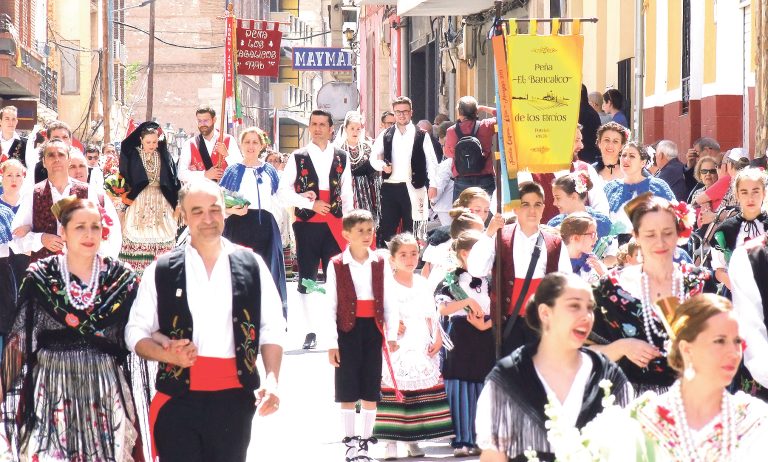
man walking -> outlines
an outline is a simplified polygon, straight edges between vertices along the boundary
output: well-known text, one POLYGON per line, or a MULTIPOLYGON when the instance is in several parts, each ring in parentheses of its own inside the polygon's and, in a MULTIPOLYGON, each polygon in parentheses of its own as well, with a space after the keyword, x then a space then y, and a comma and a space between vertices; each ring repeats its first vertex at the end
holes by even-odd
POLYGON ((189 138, 182 147, 178 164, 178 176, 181 181, 187 182, 196 177, 204 177, 215 181, 219 181, 227 167, 242 160, 242 155, 235 139, 230 135, 224 133, 223 142, 216 127, 216 111, 207 105, 196 109, 196 118, 199 131, 199 135, 189 138))
POLYGON ((395 117, 395 125, 389 128, 375 141, 371 156, 371 164, 375 169, 383 172, 383 184, 381 188, 382 214, 377 239, 377 246, 382 249, 386 243, 396 232, 402 224, 402 232, 414 232, 414 222, 425 222, 428 216, 428 201, 437 197, 436 178, 436 157, 431 140, 426 132, 415 127, 411 121, 412 115, 412 101, 407 97, 401 96, 392 101, 392 106, 395 117))
MULTIPOLYGON (((316 280, 320 263, 325 275, 331 258, 341 253, 346 246, 342 233, 342 215, 354 208, 351 174, 347 153, 335 147, 330 141, 333 123, 332 116, 325 111, 317 110, 311 112, 309 130, 312 141, 305 147, 294 152, 287 163, 280 179, 278 196, 284 205, 296 207, 296 220, 293 226, 296 243, 296 253, 299 270, 298 290, 306 319, 311 326, 312 314, 309 304, 309 294, 305 284, 316 280)), ((310 349, 316 347, 316 334, 310 331, 306 336, 303 348, 310 349)))
POLYGON ((239 247, 222 238, 224 223, 224 197, 217 184, 208 179, 197 179, 184 184, 179 194, 179 207, 190 231, 190 240, 186 245, 162 256, 146 269, 126 329, 125 337, 127 346, 143 358, 160 362, 156 382, 157 392, 150 407, 150 426, 153 438, 153 458, 158 455, 163 462, 245 462, 255 410, 263 417, 275 412, 279 405, 277 390, 285 328, 280 298, 270 272, 263 260, 249 249, 239 247), (255 364, 259 350, 262 355, 266 377, 261 381, 255 364))

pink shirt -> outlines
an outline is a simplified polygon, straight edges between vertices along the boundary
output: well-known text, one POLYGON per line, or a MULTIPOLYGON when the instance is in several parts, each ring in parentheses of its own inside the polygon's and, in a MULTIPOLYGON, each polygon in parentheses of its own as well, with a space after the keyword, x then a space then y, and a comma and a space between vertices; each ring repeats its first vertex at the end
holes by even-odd
POLYGON ((719 207, 723 198, 730 187, 731 183, 731 177, 726 175, 720 177, 713 185, 706 189, 705 194, 711 199, 711 210, 716 211, 719 207))

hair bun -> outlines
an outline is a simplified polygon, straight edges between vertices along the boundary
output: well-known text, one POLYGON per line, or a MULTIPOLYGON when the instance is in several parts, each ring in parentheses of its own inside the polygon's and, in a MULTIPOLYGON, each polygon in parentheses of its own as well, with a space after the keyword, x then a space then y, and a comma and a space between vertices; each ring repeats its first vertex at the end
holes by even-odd
POLYGON ((59 221, 63 211, 76 201, 78 200, 78 197, 74 195, 70 195, 61 199, 51 206, 51 211, 57 220, 59 221))
POLYGON ((653 192, 646 192, 641 194, 640 194, 631 200, 627 202, 624 206, 624 210, 627 215, 632 222, 632 216, 635 210, 641 205, 645 203, 653 198, 653 192))

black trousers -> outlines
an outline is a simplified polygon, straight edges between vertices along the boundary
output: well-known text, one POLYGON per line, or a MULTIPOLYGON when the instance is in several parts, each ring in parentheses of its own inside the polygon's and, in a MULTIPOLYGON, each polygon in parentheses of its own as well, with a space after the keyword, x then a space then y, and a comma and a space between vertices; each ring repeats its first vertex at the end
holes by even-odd
POLYGON ((342 252, 328 225, 324 223, 312 223, 297 221, 293 225, 296 242, 296 257, 299 270, 299 276, 298 293, 307 293, 307 289, 300 283, 304 279, 317 280, 318 268, 322 262, 323 273, 326 274, 330 259, 342 252))
POLYGON ((390 240, 395 234, 402 221, 402 232, 413 232, 413 223, 411 202, 406 183, 383 183, 381 187, 381 217, 377 239, 377 247, 382 248, 386 248, 386 242, 390 240))
POLYGON ((241 389, 231 389, 212 392, 191 391, 181 396, 171 398, 160 410, 154 429, 154 438, 160 461, 165 462, 245 462, 251 434, 251 425, 255 410, 255 399, 252 392, 241 389))
POLYGON ((347 333, 338 330, 338 343, 340 359, 340 366, 335 369, 335 401, 341 403, 355 402, 359 400, 378 402, 381 397, 382 349, 383 337, 373 318, 357 318, 353 329, 347 333))

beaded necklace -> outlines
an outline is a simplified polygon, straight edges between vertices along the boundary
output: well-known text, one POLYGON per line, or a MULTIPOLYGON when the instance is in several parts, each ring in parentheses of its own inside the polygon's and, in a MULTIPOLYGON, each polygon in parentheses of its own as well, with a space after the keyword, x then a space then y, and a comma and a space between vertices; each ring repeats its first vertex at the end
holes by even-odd
MULTIPOLYGON (((646 337, 648 343, 653 345, 653 334, 664 340, 668 339, 668 335, 663 328, 659 328, 655 322, 653 322, 655 316, 663 315, 663 313, 658 313, 657 309, 651 298, 649 284, 649 279, 646 273, 642 272, 641 276, 642 288, 641 298, 643 325, 646 337)), ((685 296, 684 280, 681 269, 675 265, 672 276, 672 296, 677 297, 680 303, 684 302, 685 296)), ((666 351, 662 350, 663 356, 666 356, 666 351)))
POLYGON ((72 285, 76 284, 71 281, 71 275, 68 269, 67 259, 65 255, 58 255, 60 269, 64 283, 66 293, 69 300, 73 307, 78 310, 85 310, 93 307, 96 296, 98 292, 99 260, 99 256, 95 254, 92 266, 91 276, 86 289, 79 289, 75 295, 72 290, 72 285))

